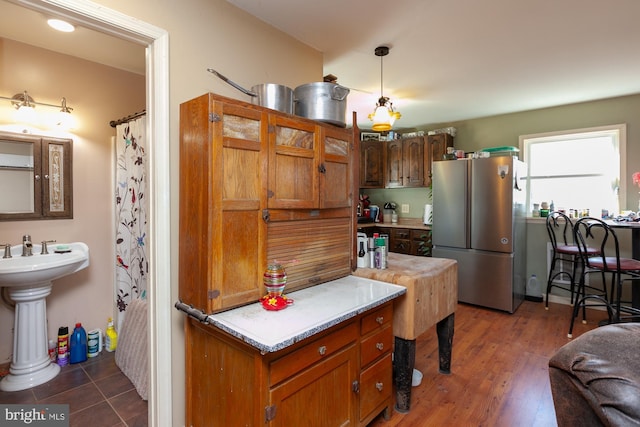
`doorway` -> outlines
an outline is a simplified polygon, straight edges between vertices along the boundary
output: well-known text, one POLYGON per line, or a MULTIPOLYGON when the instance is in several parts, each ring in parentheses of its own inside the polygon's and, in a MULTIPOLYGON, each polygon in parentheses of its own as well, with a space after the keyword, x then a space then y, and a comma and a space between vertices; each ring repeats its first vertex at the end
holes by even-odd
POLYGON ((171 353, 165 350, 171 347, 171 283, 170 234, 157 231, 170 229, 169 132, 169 122, 157 118, 169 116, 169 53, 168 33, 162 29, 91 2, 74 0, 11 0, 24 7, 65 18, 80 25, 146 46, 147 53, 146 62, 147 113, 148 117, 147 133, 152 143, 149 148, 150 168, 149 174, 150 202, 149 227, 151 244, 149 256, 150 263, 149 286, 149 364, 150 372, 149 395, 149 425, 163 425, 172 420, 172 390, 171 369, 171 353))

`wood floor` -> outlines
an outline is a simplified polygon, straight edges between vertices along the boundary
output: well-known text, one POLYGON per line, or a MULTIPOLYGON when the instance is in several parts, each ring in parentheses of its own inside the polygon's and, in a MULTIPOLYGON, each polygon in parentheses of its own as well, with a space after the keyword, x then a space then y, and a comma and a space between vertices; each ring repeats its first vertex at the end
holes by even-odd
MULTIPOLYGON (((458 305, 456 313, 451 375, 438 374, 438 348, 435 327, 427 331, 417 339, 415 367, 423 373, 423 380, 420 386, 412 388, 411 407, 409 413, 402 414, 393 410, 389 422, 379 416, 368 427, 419 426, 553 427, 557 426, 548 376, 548 361, 557 349, 568 342, 567 334, 571 313, 571 306, 549 303, 549 310, 545 311, 543 303, 525 301, 514 314, 509 314, 462 304, 458 305)), ((578 321, 574 327, 574 339, 583 333, 596 327, 598 321, 606 318, 606 313, 601 311, 587 311, 587 325, 578 321)))

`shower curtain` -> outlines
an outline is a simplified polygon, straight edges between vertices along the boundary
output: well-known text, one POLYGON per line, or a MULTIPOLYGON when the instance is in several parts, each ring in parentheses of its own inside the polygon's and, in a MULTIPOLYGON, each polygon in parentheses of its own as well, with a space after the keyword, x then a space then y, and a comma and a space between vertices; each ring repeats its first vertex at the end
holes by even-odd
POLYGON ((115 263, 116 269, 116 303, 118 310, 115 329, 120 330, 128 306, 133 300, 144 297, 147 289, 147 278, 149 269, 147 253, 148 241, 147 219, 148 209, 146 189, 147 185, 147 157, 145 152, 146 140, 146 117, 142 116, 134 120, 116 126, 116 172, 115 195, 116 239, 115 263))

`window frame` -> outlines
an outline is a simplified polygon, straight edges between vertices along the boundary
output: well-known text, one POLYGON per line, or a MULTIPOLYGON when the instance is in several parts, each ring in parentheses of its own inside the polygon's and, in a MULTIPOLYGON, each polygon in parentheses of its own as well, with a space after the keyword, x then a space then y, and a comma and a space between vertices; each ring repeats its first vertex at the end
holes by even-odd
MULTIPOLYGON (((519 135, 519 147, 521 155, 521 160, 527 164, 528 170, 530 166, 528 157, 529 153, 528 146, 530 140, 537 140, 538 143, 541 140, 553 141, 555 139, 561 140, 563 136, 609 132, 618 132, 619 168, 620 172, 618 194, 618 210, 624 210, 623 207, 627 206, 627 181, 626 158, 627 132, 627 126, 625 122, 620 124, 608 125, 594 127, 565 130, 523 135, 519 135)), ((527 206, 532 207, 529 177, 527 175, 527 193, 526 200, 527 206)), ((599 213, 592 212, 590 216, 599 216, 599 213)), ((528 209, 529 213, 528 216, 531 216, 531 209, 528 209)))

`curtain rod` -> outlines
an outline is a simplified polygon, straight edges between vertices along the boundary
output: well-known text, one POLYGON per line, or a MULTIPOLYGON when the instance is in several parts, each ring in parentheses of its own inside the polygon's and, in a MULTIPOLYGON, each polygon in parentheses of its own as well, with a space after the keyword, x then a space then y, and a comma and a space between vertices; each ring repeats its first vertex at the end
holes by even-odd
POLYGON ((143 111, 138 112, 122 118, 118 120, 113 120, 109 122, 110 126, 115 128, 118 124, 126 123, 132 120, 142 116, 146 114, 146 110, 141 110, 143 111))

